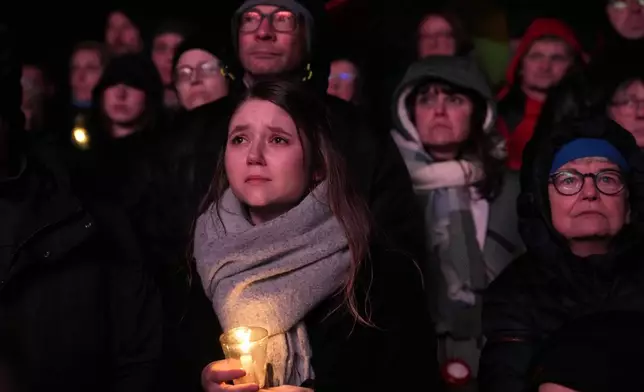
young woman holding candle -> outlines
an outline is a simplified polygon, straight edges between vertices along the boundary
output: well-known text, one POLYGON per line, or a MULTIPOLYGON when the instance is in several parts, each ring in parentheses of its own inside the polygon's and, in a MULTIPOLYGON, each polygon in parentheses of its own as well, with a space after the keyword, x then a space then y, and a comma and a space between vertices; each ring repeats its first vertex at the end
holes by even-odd
MULTIPOLYGON (((251 87, 235 112, 229 126, 228 136, 209 195, 204 202, 203 212, 196 224, 194 250, 197 269, 207 297, 211 300, 220 325, 218 333, 239 327, 262 327, 269 332, 267 356, 269 364, 267 386, 278 386, 275 391, 433 390, 438 381, 434 332, 426 308, 421 275, 414 261, 405 255, 390 251, 378 228, 374 226, 364 198, 353 186, 342 156, 334 144, 334 133, 351 131, 329 128, 332 123, 324 104, 299 86, 285 82, 262 82, 251 87)), ((257 391, 257 384, 229 385, 224 383, 245 376, 238 363, 220 360, 207 365, 202 374, 202 384, 207 391, 257 391)), ((212 360, 223 359, 223 353, 213 353, 212 360)))

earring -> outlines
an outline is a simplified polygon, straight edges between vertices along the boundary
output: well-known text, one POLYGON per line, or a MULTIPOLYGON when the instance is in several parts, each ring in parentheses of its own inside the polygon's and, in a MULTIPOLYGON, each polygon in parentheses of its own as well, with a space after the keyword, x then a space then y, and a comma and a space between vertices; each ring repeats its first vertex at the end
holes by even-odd
POLYGON ((307 81, 311 79, 313 74, 313 72, 311 68, 311 65, 312 64, 308 63, 305 70, 306 70, 306 76, 301 80, 303 81, 307 81))
POLYGON ((227 77, 234 81, 235 79, 234 75, 232 73, 228 72, 228 67, 226 66, 222 67, 220 67, 220 71, 221 75, 225 78, 227 77))

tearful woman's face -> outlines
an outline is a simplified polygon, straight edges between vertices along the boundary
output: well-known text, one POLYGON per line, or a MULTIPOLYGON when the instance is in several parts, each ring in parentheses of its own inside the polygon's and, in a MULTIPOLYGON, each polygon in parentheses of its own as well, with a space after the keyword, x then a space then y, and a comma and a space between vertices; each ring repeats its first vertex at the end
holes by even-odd
POLYGON ((309 148, 307 141, 298 129, 290 115, 280 107, 268 101, 252 99, 242 104, 233 115, 229 126, 228 139, 225 151, 225 167, 230 187, 237 198, 248 206, 252 216, 265 218, 254 219, 255 224, 269 216, 274 217, 280 215, 299 203, 309 189, 312 178, 307 157, 309 148))

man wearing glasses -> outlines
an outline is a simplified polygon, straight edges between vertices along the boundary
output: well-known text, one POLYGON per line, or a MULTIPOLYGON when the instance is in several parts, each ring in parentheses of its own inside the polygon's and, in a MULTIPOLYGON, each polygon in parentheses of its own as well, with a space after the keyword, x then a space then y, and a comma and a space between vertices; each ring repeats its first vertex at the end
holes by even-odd
MULTIPOLYGON (((326 103, 332 136, 346 159, 350 174, 359 191, 369 200, 369 208, 383 236, 387 238, 390 248, 419 260, 425 258, 424 224, 406 167, 391 137, 385 132, 375 132, 352 104, 327 94, 330 65, 326 44, 330 37, 325 32, 325 11, 321 0, 247 0, 235 13, 232 24, 233 41, 242 71, 238 78, 246 87, 261 80, 278 79, 304 83, 323 97, 326 103)), ((204 368, 202 375, 203 388, 210 392, 228 390, 242 392, 254 392, 258 389, 252 385, 237 385, 233 387, 221 384, 235 377, 225 363, 214 362, 204 368)), ((433 390, 439 379, 437 362, 434 367, 428 366, 423 378, 428 390, 433 390)), ((273 390, 283 392, 311 392, 310 385, 296 386, 281 386, 273 390)), ((435 358, 436 354, 428 351, 427 358, 435 358)), ((394 378, 406 376, 397 373, 394 378)))
POLYGON ((354 176, 356 184, 370 202, 370 208, 377 224, 385 230, 394 247, 419 259, 424 256, 425 250, 424 238, 418 233, 424 233, 424 225, 405 165, 393 141, 387 132, 376 132, 368 120, 360 115, 354 105, 327 94, 330 73, 329 38, 325 11, 322 0, 247 0, 236 12, 232 20, 233 42, 244 74, 239 77, 246 86, 263 79, 287 79, 308 84, 324 98, 328 109, 331 128, 338 145, 344 152, 350 172, 354 176))
POLYGON ((245 3, 247 9, 238 11, 239 15, 235 20, 237 24, 239 36, 238 41, 238 46, 239 59, 246 73, 245 82, 250 83, 268 75, 273 76, 293 72, 302 64, 307 50, 305 41, 311 36, 311 32, 303 30, 300 26, 311 26, 313 22, 312 16, 307 9, 296 2, 274 2, 278 3, 290 3, 288 8, 277 5, 264 5, 271 1, 250 1, 245 3))

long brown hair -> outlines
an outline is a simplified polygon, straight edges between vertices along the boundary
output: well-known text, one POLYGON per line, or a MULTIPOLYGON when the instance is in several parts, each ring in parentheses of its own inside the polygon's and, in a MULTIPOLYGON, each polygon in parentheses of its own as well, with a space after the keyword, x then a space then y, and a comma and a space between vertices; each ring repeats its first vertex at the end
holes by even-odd
MULTIPOLYGON (((349 276, 344 285, 344 298, 350 312, 358 322, 368 325, 372 325, 369 320, 369 311, 360 312, 355 293, 357 275, 364 260, 368 259, 372 225, 372 220, 366 201, 355 188, 349 176, 346 162, 343 155, 333 141, 326 105, 313 93, 300 84, 284 81, 262 81, 249 88, 238 106, 251 99, 268 101, 283 109, 291 116, 298 130, 301 140, 308 140, 310 148, 309 170, 323 173, 323 179, 327 181, 327 199, 331 210, 342 226, 347 237, 349 248, 352 258, 349 276)), ((214 211, 219 211, 218 203, 229 185, 226 174, 224 162, 226 143, 222 149, 210 190, 200 205, 200 215, 209 210, 212 204, 214 211)), ((311 190, 318 184, 311 184, 311 190)))

